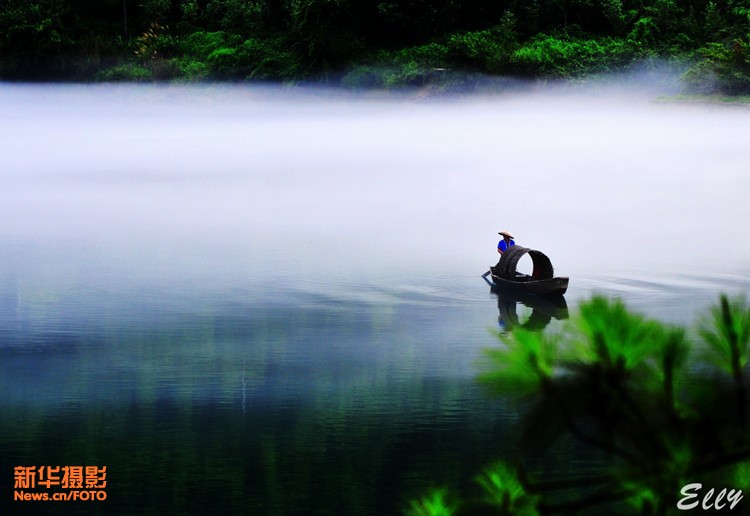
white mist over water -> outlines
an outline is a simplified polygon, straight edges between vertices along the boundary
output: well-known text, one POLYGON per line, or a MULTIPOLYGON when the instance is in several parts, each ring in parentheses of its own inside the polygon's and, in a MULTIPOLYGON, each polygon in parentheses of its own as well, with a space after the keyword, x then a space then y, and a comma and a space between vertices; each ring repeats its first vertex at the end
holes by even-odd
POLYGON ((7 270, 41 281, 94 282, 184 281, 192 285, 224 284, 255 285, 273 280, 288 288, 316 289, 328 284, 355 287, 386 281, 418 285, 439 277, 479 276, 496 258, 497 230, 510 229, 520 244, 547 252, 560 274, 572 276, 571 288, 607 289, 601 278, 620 277, 649 281, 665 276, 726 275, 730 278, 747 271, 750 244, 745 236, 750 213, 750 150, 746 137, 749 109, 657 103, 643 96, 543 92, 437 99, 345 95, 327 90, 182 86, 51 86, 1 85, 0 90, 0 257, 7 270))

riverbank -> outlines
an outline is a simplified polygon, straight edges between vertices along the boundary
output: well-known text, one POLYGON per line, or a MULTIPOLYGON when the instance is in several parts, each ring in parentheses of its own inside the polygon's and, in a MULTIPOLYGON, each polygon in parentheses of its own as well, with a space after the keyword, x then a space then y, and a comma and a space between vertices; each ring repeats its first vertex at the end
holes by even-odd
POLYGON ((731 96, 718 94, 714 95, 703 94, 705 95, 683 95, 661 96, 656 99, 657 102, 668 104, 685 104, 708 105, 736 107, 750 108, 750 95, 745 95, 731 96))
POLYGON ((543 4, 482 0, 442 0, 399 3, 310 0, 302 2, 220 0, 132 1, 105 3, 82 0, 76 8, 58 0, 8 1, 0 9, 0 80, 67 81, 267 81, 275 83, 312 82, 357 89, 392 89, 463 83, 465 77, 518 78, 534 80, 578 79, 602 73, 625 73, 650 61, 663 61, 682 67, 681 94, 750 95, 749 11, 728 0, 683 4, 674 0, 579 2, 550 1, 543 4))

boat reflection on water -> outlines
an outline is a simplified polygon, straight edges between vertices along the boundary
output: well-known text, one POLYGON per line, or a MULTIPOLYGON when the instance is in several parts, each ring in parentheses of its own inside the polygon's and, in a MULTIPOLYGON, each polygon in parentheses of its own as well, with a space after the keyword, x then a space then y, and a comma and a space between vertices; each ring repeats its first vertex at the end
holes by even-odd
POLYGON ((509 332, 515 328, 522 328, 532 330, 543 330, 554 319, 563 320, 569 318, 569 313, 566 301, 563 295, 547 296, 541 296, 500 288, 485 279, 490 286, 491 294, 497 297, 498 311, 498 327, 503 332, 509 332), (531 309, 531 314, 522 320, 518 314, 518 303, 523 306, 531 309))

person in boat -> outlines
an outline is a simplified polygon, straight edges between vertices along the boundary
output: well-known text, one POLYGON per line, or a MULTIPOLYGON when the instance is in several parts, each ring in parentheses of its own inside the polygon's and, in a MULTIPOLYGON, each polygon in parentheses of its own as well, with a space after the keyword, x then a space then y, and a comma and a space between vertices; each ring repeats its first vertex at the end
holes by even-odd
POLYGON ((497 249, 498 253, 501 255, 511 247, 515 245, 514 238, 508 231, 502 231, 497 233, 503 237, 499 242, 497 249))

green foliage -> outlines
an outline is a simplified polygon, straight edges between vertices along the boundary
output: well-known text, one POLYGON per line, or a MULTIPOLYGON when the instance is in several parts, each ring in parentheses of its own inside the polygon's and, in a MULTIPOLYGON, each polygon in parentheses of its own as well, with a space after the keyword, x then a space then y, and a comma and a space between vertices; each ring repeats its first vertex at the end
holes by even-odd
POLYGON ((645 7, 644 11, 647 17, 649 17, 662 33, 667 34, 675 34, 685 27, 687 21, 683 10, 679 2, 675 0, 653 0, 653 2, 645 7))
POLYGON ((162 59, 168 57, 174 52, 175 42, 174 38, 168 33, 168 29, 156 23, 152 23, 146 31, 134 39, 132 43, 134 54, 140 62, 146 63, 150 61, 162 59))
POLYGON ((73 47, 74 42, 63 22, 69 14, 69 8, 63 0, 44 0, 31 2, 11 0, 0 4, 0 71, 9 72, 22 71, 31 67, 43 66, 53 70, 61 66, 60 60, 63 53, 73 47))
POLYGON ((493 508, 492 513, 525 516, 532 516, 538 514, 537 506, 538 500, 536 496, 530 495, 518 477, 518 472, 499 461, 489 467, 480 475, 476 479, 477 483, 481 486, 484 492, 484 500, 487 506, 493 508))
POLYGON ((736 465, 733 472, 731 484, 744 491, 750 489, 750 461, 745 461, 736 465))
POLYGON ((193 80, 202 80, 214 77, 220 77, 224 78, 231 76, 232 64, 232 55, 236 52, 236 48, 241 42, 241 37, 222 31, 198 31, 182 37, 176 38, 175 45, 178 53, 181 57, 177 58, 176 63, 179 70, 179 76, 193 80))
POLYGON ((581 305, 577 328, 580 333, 580 359, 584 362, 595 362, 606 368, 616 372, 631 371, 643 363, 647 356, 653 353, 655 349, 660 349, 653 344, 660 343, 658 333, 660 329, 658 323, 647 320, 640 315, 629 312, 621 301, 612 301, 599 295, 588 302, 581 305))
POLYGON ((299 62, 295 54, 285 47, 283 39, 263 39, 249 38, 242 43, 239 54, 239 58, 244 67, 245 77, 249 79, 294 79, 298 72, 299 62))
POLYGON ((206 63, 187 57, 183 57, 177 61, 177 65, 180 71, 180 77, 190 81, 200 81, 209 79, 211 76, 211 71, 206 63))
POLYGON ((510 335, 500 334, 502 345, 487 350, 480 381, 495 395, 521 397, 526 401, 521 418, 519 453, 552 454, 555 446, 571 447, 571 442, 595 452, 605 459, 609 467, 589 478, 552 480, 540 472, 531 475, 524 467, 511 468, 507 463, 496 463, 476 479, 484 489, 484 498, 477 502, 462 502, 462 507, 493 504, 498 514, 549 512, 579 513, 604 503, 623 510, 626 505, 642 514, 666 514, 673 511, 682 486, 692 482, 724 486, 733 480, 737 489, 750 483, 750 435, 748 431, 748 389, 746 377, 750 344, 750 307, 744 299, 723 297, 700 322, 696 334, 702 341, 693 344, 684 328, 672 327, 629 311, 622 302, 598 296, 581 304, 578 313, 563 331, 551 336, 516 328, 510 335), (712 362, 703 361, 696 349, 711 351, 712 362), (700 359, 698 368, 690 361, 691 357, 700 359))
POLYGON ((603 0, 601 3, 602 7, 602 11, 605 17, 611 25, 613 32, 618 35, 622 32, 626 24, 626 15, 624 12, 622 0, 603 0))
POLYGON ((147 19, 153 20, 157 20, 165 16, 169 11, 171 7, 171 0, 141 0, 140 8, 141 7, 143 16, 147 19))
POLYGON ((222 47, 211 52, 206 59, 206 63, 211 70, 220 78, 231 77, 238 66, 239 62, 237 48, 230 48, 222 47))
POLYGON ((346 72, 342 79, 342 83, 347 87, 360 88, 384 88, 389 89, 410 86, 422 86, 428 83, 431 79, 441 76, 448 61, 449 49, 444 45, 436 43, 404 49, 394 53, 382 52, 365 64, 356 65, 346 72))
POLYGON ((538 332, 519 328, 511 333, 509 337, 504 338, 504 347, 486 349, 486 357, 488 361, 487 371, 479 377, 481 381, 496 393, 502 393, 513 392, 521 394, 536 391, 551 378, 558 355, 557 340, 538 332))
POLYGON ((186 59, 180 60, 180 66, 185 75, 190 74, 200 78, 211 77, 226 79, 283 79, 292 78, 295 74, 297 63, 295 56, 288 50, 284 48, 284 42, 279 39, 250 38, 243 40, 241 36, 223 31, 197 32, 179 39, 178 45, 186 59))
POLYGON ((352 9, 348 0, 292 0, 291 5, 291 28, 288 40, 290 44, 302 58, 305 65, 325 72, 342 67, 349 61, 362 53, 364 45, 356 31, 357 21, 352 15, 352 9))
POLYGON ((660 38, 660 31, 652 17, 642 17, 636 21, 628 35, 627 40, 630 45, 642 51, 651 48, 655 48, 660 38))
POLYGON ((366 64, 357 65, 345 75, 342 82, 349 87, 376 87, 395 88, 407 86, 421 86, 434 82, 444 82, 453 75, 448 71, 459 70, 471 72, 500 73, 507 67, 511 53, 517 46, 517 34, 515 30, 515 19, 511 12, 506 12, 499 25, 485 30, 454 34, 448 37, 445 41, 410 47, 391 53, 383 52, 366 64))
POLYGON ((725 24, 715 1, 709 1, 706 6, 705 10, 704 33, 704 38, 711 40, 717 38, 721 37, 725 24))
POLYGON ((628 44, 621 40, 611 38, 589 39, 581 39, 564 36, 540 35, 523 45, 512 54, 511 61, 514 69, 523 74, 534 75, 565 77, 590 72, 599 72, 606 71, 629 62, 633 55, 633 50, 628 44))
POLYGON ((153 74, 151 70, 143 66, 132 63, 119 65, 106 69, 97 74, 97 79, 101 81, 112 82, 138 82, 149 81, 153 79, 153 74))
POLYGON ((682 79, 689 93, 721 93, 731 95, 738 95, 750 93, 750 54, 748 50, 748 44, 746 40, 739 38, 729 43, 711 43, 701 48, 697 53, 697 61, 685 72, 682 79))
POLYGON ((718 306, 713 307, 710 317, 703 319, 700 329, 700 333, 705 342, 708 343, 713 354, 713 362, 731 373, 735 371, 744 369, 748 361, 748 344, 750 344, 750 311, 746 307, 747 303, 741 299, 730 300, 726 296, 722 296, 718 306))
POLYGON ((409 509, 405 512, 409 516, 450 516, 456 513, 458 507, 456 503, 451 501, 451 497, 448 491, 444 489, 433 489, 429 494, 421 499, 410 502, 409 509))
POLYGON ((241 36, 223 31, 216 31, 210 32, 202 31, 198 31, 178 39, 178 47, 183 54, 192 56, 205 58, 213 52, 221 48, 237 47, 242 41, 241 36))
POLYGON ((750 25, 750 9, 744 0, 702 0, 694 3, 681 0, 555 0, 526 2, 483 0, 411 0, 404 2, 369 0, 150 0, 139 2, 112 0, 81 0, 73 3, 62 0, 6 0, 0 4, 0 77, 61 77, 79 74, 97 75, 103 65, 124 65, 127 60, 151 71, 154 79, 188 78, 293 80, 298 79, 324 79, 358 87, 426 86, 456 81, 456 73, 565 78, 621 69, 653 57, 693 61, 684 79, 689 91, 739 95, 748 91, 749 65, 744 57, 750 25))
POLYGON ((249 0, 210 0, 206 2, 199 2, 195 0, 182 2, 185 22, 195 27, 203 27, 212 30, 218 30, 239 33, 246 33, 259 30, 263 28, 264 8, 266 2, 249 0), (204 4, 202 8, 199 4, 204 4))
POLYGON ((486 30, 453 35, 448 38, 447 46, 453 61, 463 64, 467 64, 483 72, 496 73, 503 72, 506 68, 512 53, 518 45, 518 35, 516 31, 516 23, 515 16, 510 12, 506 12, 499 25, 486 30))

